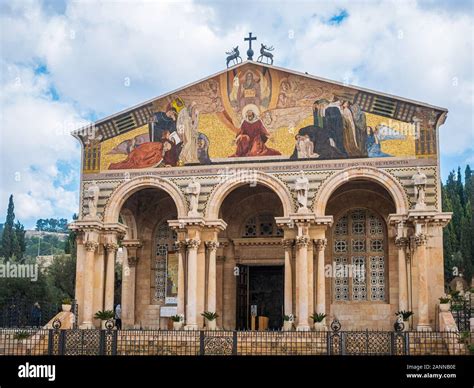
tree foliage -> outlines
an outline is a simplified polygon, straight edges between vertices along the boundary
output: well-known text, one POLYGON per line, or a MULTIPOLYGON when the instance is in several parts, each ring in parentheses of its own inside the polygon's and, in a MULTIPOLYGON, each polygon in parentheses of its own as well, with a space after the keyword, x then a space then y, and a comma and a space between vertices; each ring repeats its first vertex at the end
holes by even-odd
POLYGON ((14 258, 22 260, 26 249, 25 236, 25 231, 23 225, 19 221, 15 222, 14 204, 13 195, 10 195, 9 200, 6 219, 5 223, 3 225, 3 229, 1 235, 0 256, 5 258, 7 260, 14 258))
POLYGON ((443 211, 453 212, 452 220, 444 230, 443 240, 444 244, 445 273, 447 283, 453 278, 453 267, 456 267, 463 275, 466 280, 470 283, 474 272, 474 262, 473 258, 474 248, 474 219, 473 210, 474 200, 473 196, 474 192, 474 176, 469 164, 465 169, 463 180, 460 167, 455 171, 450 172, 445 184, 442 185, 442 199, 443 211))
POLYGON ((50 219, 38 219, 36 223, 36 230, 38 231, 57 232, 66 232, 68 231, 67 227, 68 221, 64 218, 58 219, 52 218, 48 218, 50 219))

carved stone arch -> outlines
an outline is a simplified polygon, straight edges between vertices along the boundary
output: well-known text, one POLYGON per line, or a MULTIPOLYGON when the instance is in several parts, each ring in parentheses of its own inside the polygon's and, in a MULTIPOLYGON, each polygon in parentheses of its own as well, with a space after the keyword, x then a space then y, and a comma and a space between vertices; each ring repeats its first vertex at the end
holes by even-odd
POLYGON ((125 182, 118 186, 112 193, 105 208, 104 215, 104 222, 118 222, 118 218, 123 205, 128 198, 135 193, 143 189, 149 188, 153 188, 162 190, 169 194, 175 203, 177 209, 178 217, 185 217, 187 214, 187 204, 184 195, 176 184, 165 178, 148 176, 140 176, 125 182))
MULTIPOLYGON (((237 175, 235 178, 231 177, 218 184, 211 193, 207 202, 205 213, 206 218, 211 219, 215 219, 219 218, 219 210, 224 200, 230 192, 239 187, 244 185, 249 184, 249 180, 241 177, 237 175)), ((252 173, 252 178, 255 178, 255 184, 265 186, 274 192, 279 198, 282 204, 284 216, 287 216, 294 211, 294 200, 287 186, 279 179, 271 175, 258 171, 252 173)))
POLYGON ((339 187, 348 182, 355 180, 364 180, 374 182, 382 186, 390 195, 395 205, 397 214, 407 214, 409 207, 409 201, 403 186, 392 175, 385 171, 377 168, 366 166, 360 166, 347 168, 332 175, 324 182, 318 190, 313 203, 313 210, 316 216, 324 216, 328 202, 331 196, 339 187))

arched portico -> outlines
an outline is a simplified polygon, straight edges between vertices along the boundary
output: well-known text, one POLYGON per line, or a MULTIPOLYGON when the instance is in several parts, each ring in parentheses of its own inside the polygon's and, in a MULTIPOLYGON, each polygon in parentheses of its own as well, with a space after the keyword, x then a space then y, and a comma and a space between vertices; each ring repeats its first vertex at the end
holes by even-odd
POLYGON ((294 211, 294 200, 287 186, 282 181, 275 177, 259 171, 250 171, 244 178, 239 174, 225 179, 215 187, 215 188, 211 193, 206 205, 205 215, 207 219, 215 219, 219 218, 219 211, 224 200, 229 193, 235 189, 246 184, 259 185, 263 185, 276 193, 280 199, 283 207, 284 216, 287 216, 294 211))
POLYGON ((110 222, 111 223, 118 222, 119 215, 123 205, 128 198, 135 193, 143 189, 149 188, 153 188, 165 191, 174 201, 177 209, 178 217, 185 217, 187 213, 187 206, 185 197, 177 185, 165 178, 146 176, 141 176, 129 180, 118 186, 111 195, 106 205, 104 212, 104 222, 110 222))
POLYGON ((409 202, 406 193, 401 185, 392 175, 385 171, 372 167, 365 166, 363 167, 351 167, 340 171, 330 176, 327 180, 323 182, 316 195, 313 202, 313 210, 316 216, 324 216, 326 212, 326 207, 331 196, 339 187, 348 182, 355 180, 364 180, 374 182, 380 184, 391 196, 395 204, 397 214, 407 214, 409 209, 409 202))

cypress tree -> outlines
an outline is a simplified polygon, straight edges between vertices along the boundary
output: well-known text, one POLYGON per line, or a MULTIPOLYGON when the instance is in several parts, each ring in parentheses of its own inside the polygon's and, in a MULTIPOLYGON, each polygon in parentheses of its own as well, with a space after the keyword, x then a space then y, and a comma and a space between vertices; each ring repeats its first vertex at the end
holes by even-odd
POLYGON ((465 170, 464 181, 464 195, 466 204, 469 200, 471 203, 471 205, 473 205, 472 196, 472 180, 473 178, 472 171, 469 165, 467 165, 465 170))
MULTIPOLYGON (((443 236, 444 258, 444 266, 445 278, 448 283, 452 278, 452 268, 454 264, 452 259, 456 251, 456 236, 452 221, 443 229, 443 236)), ((447 193, 447 189, 445 185, 442 185, 442 210, 446 212, 452 212, 452 204, 450 198, 447 193)))
POLYGON ((463 184, 460 167, 458 167, 457 172, 451 170, 445 185, 442 185, 442 203, 443 211, 453 212, 452 220, 444 230, 443 235, 446 281, 452 280, 452 266, 458 267, 465 277, 466 281, 470 282, 474 273, 474 216, 473 212, 474 196, 474 176, 469 165, 465 167, 464 176, 464 184, 463 184))
POLYGON ((472 259, 472 242, 471 215, 472 211, 471 207, 470 202, 467 202, 466 207, 466 212, 463 216, 461 224, 461 231, 460 250, 462 258, 462 269, 464 276, 467 280, 471 279, 473 270, 472 259))
POLYGON ((25 252, 26 250, 26 243, 25 236, 26 232, 23 225, 18 221, 15 224, 16 244, 15 251, 14 255, 15 253, 16 258, 22 260, 25 252))
POLYGON ((465 204, 464 191, 462 180, 461 169, 462 168, 458 167, 456 181, 456 187, 457 195, 458 195, 461 206, 462 207, 464 208, 465 204))
POLYGON ((7 259, 9 259, 16 254, 15 250, 18 245, 16 239, 16 234, 14 230, 14 218, 15 220, 14 208, 13 195, 10 195, 9 200, 6 220, 4 226, 2 235, 1 248, 1 255, 7 259))

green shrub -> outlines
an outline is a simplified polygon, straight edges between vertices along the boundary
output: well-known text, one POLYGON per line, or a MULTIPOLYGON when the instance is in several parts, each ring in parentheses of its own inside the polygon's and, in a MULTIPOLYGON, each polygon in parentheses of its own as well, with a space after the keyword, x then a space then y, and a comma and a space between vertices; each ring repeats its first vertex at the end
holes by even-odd
POLYGON ((207 311, 201 314, 206 320, 207 320, 211 321, 217 319, 219 317, 217 313, 213 312, 209 312, 207 311))
POLYGON ((94 318, 101 320, 106 320, 113 319, 114 317, 114 312, 111 310, 106 310, 102 311, 99 311, 95 314, 94 318))
POLYGON ((30 337, 30 334, 26 331, 19 331, 14 334, 14 339, 20 341, 26 339, 30 337))
POLYGON ((322 313, 315 313, 309 317, 314 321, 312 322, 318 322, 318 323, 322 322, 327 315, 322 313))
POLYGON ((403 321, 408 321, 411 316, 415 314, 411 311, 402 310, 395 313, 396 316, 402 315, 403 319, 403 321))

